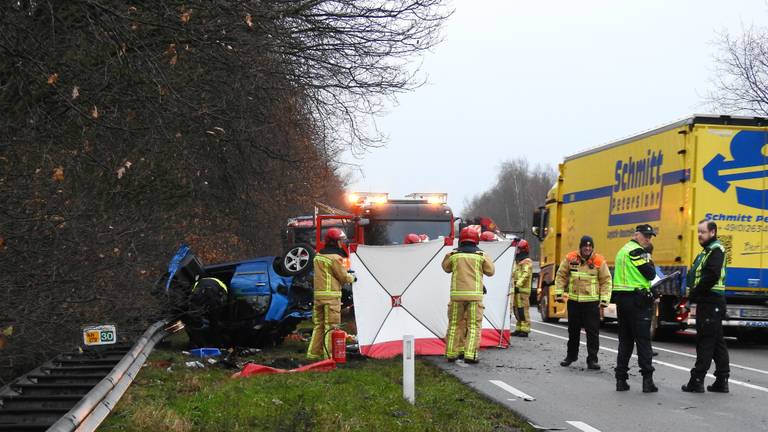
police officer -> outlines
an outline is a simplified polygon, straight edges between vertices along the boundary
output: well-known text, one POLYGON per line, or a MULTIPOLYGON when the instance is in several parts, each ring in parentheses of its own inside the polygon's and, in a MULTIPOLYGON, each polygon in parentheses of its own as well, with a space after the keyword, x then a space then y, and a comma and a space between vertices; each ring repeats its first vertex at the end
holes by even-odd
POLYGON ((696 304, 696 361, 688 383, 682 386, 683 392, 704 393, 703 382, 713 360, 715 361, 715 383, 706 387, 711 392, 729 393, 728 381, 730 372, 728 351, 723 337, 722 320, 725 316, 726 308, 724 297, 724 285, 726 273, 726 251, 717 239, 717 226, 715 222, 704 220, 698 224, 698 240, 703 249, 696 258, 690 271, 687 276, 687 287, 689 291, 689 301, 696 304))
POLYGON ((515 331, 511 336, 524 337, 528 337, 530 330, 530 318, 529 314, 531 287, 533 268, 533 263, 529 256, 529 243, 525 240, 521 239, 517 244, 517 248, 515 258, 516 263, 511 281, 513 290, 512 309, 517 322, 515 331))
POLYGON ((584 235, 581 239, 579 245, 579 250, 568 253, 558 268, 555 283, 555 292, 558 299, 567 301, 569 337, 567 347, 567 355, 560 365, 566 367, 577 360, 580 342, 580 331, 583 326, 587 335, 587 365, 590 370, 600 370, 598 362, 600 314, 600 308, 608 305, 611 294, 611 276, 606 261, 603 256, 594 252, 594 242, 592 237, 584 235))
POLYGON ((613 285, 614 298, 617 308, 619 331, 619 342, 615 374, 617 391, 629 391, 628 377, 629 363, 635 344, 637 348, 638 362, 643 379, 642 391, 647 393, 659 391, 653 381, 652 351, 650 337, 651 306, 654 301, 651 291, 651 282, 656 276, 654 265, 650 260, 646 249, 652 244, 652 238, 657 234, 649 224, 637 225, 631 240, 622 247, 616 255, 613 285))
POLYGON ((332 228, 327 231, 325 238, 325 245, 315 257, 313 262, 314 274, 314 301, 312 318, 314 326, 312 336, 306 357, 313 360, 329 358, 332 349, 331 342, 331 330, 341 323, 341 305, 342 285, 356 281, 355 275, 348 273, 344 265, 344 259, 347 255, 343 248, 343 243, 346 239, 345 233, 337 228, 332 228))
POLYGON ((466 363, 477 363, 480 343, 483 314, 483 297, 485 290, 483 283, 483 275, 492 276, 496 270, 491 258, 477 247, 481 235, 475 228, 465 227, 460 232, 459 247, 446 255, 442 262, 442 268, 447 273, 451 273, 451 279, 450 302, 448 306, 449 325, 446 337, 446 358, 453 363, 462 354, 466 363))

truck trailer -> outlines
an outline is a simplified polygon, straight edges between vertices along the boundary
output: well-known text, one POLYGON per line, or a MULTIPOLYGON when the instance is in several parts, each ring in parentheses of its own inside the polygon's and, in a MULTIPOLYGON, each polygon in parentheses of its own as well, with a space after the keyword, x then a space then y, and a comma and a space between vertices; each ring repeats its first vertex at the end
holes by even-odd
MULTIPOLYGON (((717 221, 719 237, 727 252, 726 300, 728 318, 723 322, 725 333, 744 337, 768 331, 768 186, 768 119, 755 117, 696 115, 643 133, 569 156, 560 164, 558 181, 548 193, 542 206, 534 212, 533 233, 541 242, 541 272, 538 285, 539 309, 544 320, 553 321, 566 317, 566 304, 555 299, 553 282, 557 267, 568 252, 577 249, 581 235, 590 235, 595 239, 597 252, 605 256, 612 271, 616 253, 630 238, 637 224, 650 223, 659 234, 654 241, 653 260, 664 274, 678 274, 663 281, 660 287, 661 296, 656 302, 652 329, 655 339, 695 324, 695 306, 687 313, 686 275, 700 249, 696 231, 699 220, 717 221)), ((615 318, 615 306, 611 305, 605 312, 606 319, 615 318)))

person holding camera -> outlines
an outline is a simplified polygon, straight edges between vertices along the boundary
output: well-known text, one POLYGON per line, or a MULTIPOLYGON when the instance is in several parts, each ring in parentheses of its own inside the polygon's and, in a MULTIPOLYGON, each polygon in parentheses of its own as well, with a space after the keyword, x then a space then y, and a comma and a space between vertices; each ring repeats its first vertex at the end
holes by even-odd
POLYGON ((651 226, 646 223, 637 226, 631 240, 622 247, 616 255, 613 285, 614 300, 617 306, 619 344, 615 374, 617 391, 627 391, 630 387, 628 383, 629 361, 636 344, 637 348, 638 362, 643 379, 642 391, 646 393, 659 391, 653 380, 652 352, 650 331, 651 317, 651 308, 654 298, 651 288, 651 282, 656 276, 655 268, 647 250, 652 244, 653 237, 657 235, 651 226))

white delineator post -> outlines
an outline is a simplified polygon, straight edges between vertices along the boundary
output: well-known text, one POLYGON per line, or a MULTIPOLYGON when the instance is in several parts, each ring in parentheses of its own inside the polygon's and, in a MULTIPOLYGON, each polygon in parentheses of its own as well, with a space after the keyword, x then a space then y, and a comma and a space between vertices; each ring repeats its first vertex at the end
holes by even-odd
POLYGON ((414 335, 403 335, 403 397, 412 404, 415 404, 415 358, 414 335))

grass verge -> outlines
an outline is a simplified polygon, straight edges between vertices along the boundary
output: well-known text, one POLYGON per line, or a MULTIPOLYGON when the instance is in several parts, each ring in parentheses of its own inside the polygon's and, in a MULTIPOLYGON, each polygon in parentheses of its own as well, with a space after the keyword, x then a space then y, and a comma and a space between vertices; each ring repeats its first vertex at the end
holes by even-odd
MULTIPOLYGON (((392 430, 425 431, 533 431, 530 426, 504 407, 486 399, 427 361, 416 361, 417 402, 413 406, 403 400, 401 382, 402 366, 401 359, 383 360, 353 360, 331 372, 272 375, 235 379, 229 378, 233 371, 218 367, 191 369, 183 365, 190 358, 181 355, 179 349, 156 350, 131 387, 102 427, 101 431, 295 431, 385 431, 392 430)), ((254 355, 250 360, 264 364, 302 362, 305 345, 299 342, 287 342, 283 347, 254 355)))

